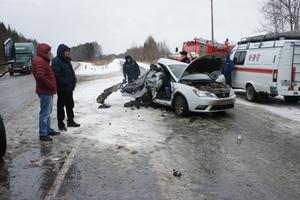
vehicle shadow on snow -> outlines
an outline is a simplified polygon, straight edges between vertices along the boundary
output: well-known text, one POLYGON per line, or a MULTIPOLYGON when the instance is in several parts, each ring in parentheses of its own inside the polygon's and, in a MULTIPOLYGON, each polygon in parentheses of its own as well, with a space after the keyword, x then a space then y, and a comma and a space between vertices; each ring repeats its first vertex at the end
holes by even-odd
POLYGON ((267 96, 269 97, 262 97, 258 98, 258 100, 254 102, 250 102, 246 99, 245 92, 239 91, 241 92, 237 92, 235 91, 236 96, 241 99, 247 101, 247 102, 257 104, 264 105, 284 107, 288 106, 299 107, 300 109, 300 105, 299 101, 297 102, 286 102, 283 98, 275 97, 267 96))
POLYGON ((153 109, 160 109, 161 113, 162 111, 161 116, 164 117, 164 112, 168 113, 168 115, 172 115, 175 119, 189 119, 190 122, 192 122, 203 119, 213 119, 217 120, 225 118, 228 118, 232 116, 232 114, 230 110, 217 112, 205 113, 201 113, 191 112, 186 116, 177 116, 175 112, 172 108, 165 106, 161 106, 155 105, 150 107, 153 109))

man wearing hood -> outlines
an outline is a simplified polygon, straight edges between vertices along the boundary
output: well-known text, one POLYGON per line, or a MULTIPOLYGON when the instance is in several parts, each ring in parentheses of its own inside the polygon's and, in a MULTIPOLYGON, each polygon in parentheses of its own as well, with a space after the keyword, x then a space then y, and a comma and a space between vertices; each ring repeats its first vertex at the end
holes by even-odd
POLYGON ((181 55, 180 61, 188 64, 190 63, 190 61, 187 55, 189 54, 185 51, 181 51, 180 53, 181 55))
POLYGON ((58 97, 57 102, 57 117, 59 130, 63 131, 67 130, 64 123, 65 113, 64 107, 66 108, 67 118, 68 116, 67 123, 67 127, 78 127, 81 125, 74 121, 74 114, 73 109, 74 107, 73 92, 75 88, 77 80, 71 63, 70 52, 70 48, 64 44, 60 44, 57 50, 57 55, 52 61, 52 67, 55 74, 57 86, 57 93, 58 97))
POLYGON ((234 60, 233 62, 230 58, 230 54, 227 54, 226 57, 226 63, 222 71, 223 75, 224 75, 226 80, 226 84, 230 85, 231 87, 232 85, 232 71, 233 71, 235 66, 234 65, 234 60))
POLYGON ((52 57, 51 51, 51 47, 49 45, 42 43, 37 46, 37 55, 32 61, 32 72, 36 82, 36 92, 40 99, 39 127, 39 133, 41 141, 52 141, 52 138, 49 137, 50 134, 51 136, 61 134, 55 131, 51 128, 51 120, 50 115, 52 111, 53 95, 56 94, 56 83, 55 76, 52 70, 50 65, 50 61, 52 57))
POLYGON ((133 60, 131 56, 127 55, 126 57, 125 55, 125 62, 123 66, 123 73, 125 81, 127 78, 128 83, 131 83, 138 79, 138 78, 140 75, 140 69, 138 64, 133 60))

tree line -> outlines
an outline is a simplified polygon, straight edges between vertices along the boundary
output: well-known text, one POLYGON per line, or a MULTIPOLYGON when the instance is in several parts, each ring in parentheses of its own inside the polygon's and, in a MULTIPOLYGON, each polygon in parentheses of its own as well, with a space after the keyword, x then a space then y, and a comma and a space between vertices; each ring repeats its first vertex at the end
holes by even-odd
POLYGON ((147 62, 153 62, 157 60, 162 57, 168 57, 170 53, 169 47, 167 45, 165 41, 161 42, 157 42, 152 36, 150 36, 145 40, 144 45, 140 46, 135 46, 128 49, 127 50, 124 54, 127 55, 131 55, 135 60, 147 62))
POLYGON ((36 46, 37 42, 35 39, 30 39, 26 37, 20 33, 19 33, 15 30, 10 27, 9 25, 7 26, 2 22, 0 22, 0 63, 4 62, 4 54, 3 43, 4 43, 6 39, 11 38, 15 41, 13 42, 33 42, 36 46))
POLYGON ((77 61, 95 61, 100 60, 103 55, 102 49, 101 45, 96 42, 87 42, 89 43, 81 44, 79 45, 71 48, 71 54, 72 60, 77 61))

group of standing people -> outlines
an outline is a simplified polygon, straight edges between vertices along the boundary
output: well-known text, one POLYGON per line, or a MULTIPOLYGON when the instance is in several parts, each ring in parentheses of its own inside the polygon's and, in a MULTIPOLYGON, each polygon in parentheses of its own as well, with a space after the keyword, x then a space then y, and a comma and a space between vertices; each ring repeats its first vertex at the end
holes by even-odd
POLYGON ((38 94, 40 101, 39 126, 39 137, 41 141, 52 141, 51 136, 59 135, 61 133, 51 128, 51 117, 53 102, 53 96, 57 93, 57 113, 58 127, 60 131, 68 131, 64 123, 65 113, 66 108, 67 118, 67 127, 78 127, 81 125, 74 121, 74 114, 73 109, 74 107, 73 92, 76 86, 77 79, 71 63, 70 48, 63 44, 59 45, 56 57, 52 59, 51 47, 47 44, 43 43, 37 46, 37 55, 32 62, 32 72, 36 82, 36 93, 38 94))

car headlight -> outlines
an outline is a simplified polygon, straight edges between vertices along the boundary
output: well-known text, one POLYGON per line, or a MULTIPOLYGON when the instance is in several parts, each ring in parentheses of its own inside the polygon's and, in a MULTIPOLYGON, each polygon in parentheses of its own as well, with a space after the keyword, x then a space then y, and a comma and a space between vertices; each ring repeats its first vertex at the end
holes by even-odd
POLYGON ((233 89, 231 88, 230 92, 230 96, 236 95, 235 94, 235 93, 233 89))
POLYGON ((195 94, 199 97, 216 97, 214 95, 208 92, 204 91, 197 90, 193 90, 195 94))

